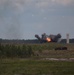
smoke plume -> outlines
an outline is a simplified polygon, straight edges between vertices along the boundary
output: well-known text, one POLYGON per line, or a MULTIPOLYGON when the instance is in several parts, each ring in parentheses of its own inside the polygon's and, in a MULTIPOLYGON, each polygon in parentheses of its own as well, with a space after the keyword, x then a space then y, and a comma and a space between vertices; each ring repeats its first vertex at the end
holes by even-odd
POLYGON ((13 17, 12 20, 8 26, 7 25, 6 32, 6 38, 13 39, 20 39, 21 37, 20 27, 20 23, 18 19, 15 17, 13 17))

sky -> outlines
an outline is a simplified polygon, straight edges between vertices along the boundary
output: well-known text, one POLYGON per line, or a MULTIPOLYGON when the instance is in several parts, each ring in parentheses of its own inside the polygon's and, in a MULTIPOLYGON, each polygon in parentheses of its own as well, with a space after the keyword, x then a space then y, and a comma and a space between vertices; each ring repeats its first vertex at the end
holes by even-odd
POLYGON ((69 33, 70 37, 70 38, 74 38, 74 0, 0 0, 0 38, 5 39, 35 39, 35 34, 38 34, 40 37, 42 33, 46 33, 48 35, 53 34, 55 35, 59 33, 62 35, 62 38, 66 38, 66 34, 69 33))

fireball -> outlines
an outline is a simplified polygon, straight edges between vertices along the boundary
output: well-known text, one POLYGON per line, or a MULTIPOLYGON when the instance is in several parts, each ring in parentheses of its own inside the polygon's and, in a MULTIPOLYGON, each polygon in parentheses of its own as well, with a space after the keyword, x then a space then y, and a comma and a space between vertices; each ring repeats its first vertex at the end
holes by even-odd
POLYGON ((51 42, 51 39, 50 38, 46 38, 47 42, 51 42))

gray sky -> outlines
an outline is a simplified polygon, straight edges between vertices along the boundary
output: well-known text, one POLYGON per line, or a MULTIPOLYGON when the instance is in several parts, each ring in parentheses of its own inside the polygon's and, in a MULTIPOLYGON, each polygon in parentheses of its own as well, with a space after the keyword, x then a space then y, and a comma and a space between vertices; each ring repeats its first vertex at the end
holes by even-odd
POLYGON ((70 34, 70 38, 74 38, 74 0, 0 0, 0 38, 7 39, 32 39, 36 38, 33 36, 36 34, 42 35, 40 34, 45 33, 49 35, 50 34, 56 34, 60 33, 62 36, 62 38, 66 38, 66 34, 68 33, 70 34))

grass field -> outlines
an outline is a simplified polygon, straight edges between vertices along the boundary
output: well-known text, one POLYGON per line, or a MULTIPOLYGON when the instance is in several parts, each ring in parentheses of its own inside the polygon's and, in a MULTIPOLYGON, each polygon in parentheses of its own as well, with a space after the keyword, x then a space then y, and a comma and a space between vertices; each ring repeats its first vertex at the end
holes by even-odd
POLYGON ((32 57, 36 57, 36 56, 40 58, 48 58, 46 57, 53 58, 51 57, 56 58, 74 58, 74 44, 67 44, 53 43, 46 43, 44 44, 26 44, 28 45, 24 44, 18 44, 20 45, 16 44, 18 45, 11 44, 13 45, 7 44, 0 44, 0 58, 21 58, 32 57), (64 47, 64 46, 68 48, 68 50, 59 50, 55 51, 55 48, 58 47, 64 47))
POLYGON ((74 75, 74 61, 62 61, 46 60, 45 58, 57 58, 62 59, 60 58, 65 58, 69 59, 70 58, 74 58, 74 44, 67 44, 51 43, 47 44, 49 43, 45 44, 37 44, 21 45, 3 45, 5 44, 0 45, 0 75, 74 75), (63 46, 61 47, 65 46, 69 49, 67 50, 59 50, 55 51, 54 49, 57 47, 60 47, 63 46), (44 57, 44 60, 41 59, 43 59, 44 57))
POLYGON ((25 59, 1 59, 0 62, 0 75, 74 75, 74 62, 68 61, 53 61, 43 60, 39 60, 25 59))

